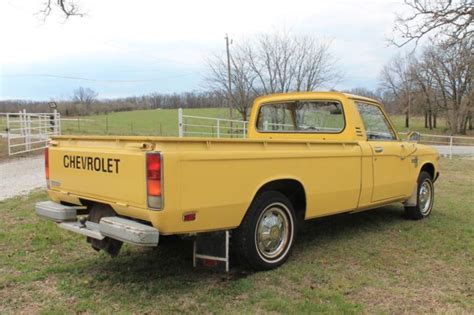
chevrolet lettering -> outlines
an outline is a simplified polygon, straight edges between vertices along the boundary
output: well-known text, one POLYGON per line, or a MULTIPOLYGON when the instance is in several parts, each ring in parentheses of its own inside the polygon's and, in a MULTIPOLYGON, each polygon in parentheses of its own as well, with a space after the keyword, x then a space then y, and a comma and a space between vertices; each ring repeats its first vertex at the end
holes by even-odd
POLYGON ((118 174, 119 168, 120 159, 113 158, 93 157, 89 156, 71 155, 64 155, 63 160, 63 164, 64 168, 73 168, 75 169, 92 171, 110 173, 114 173, 118 174))

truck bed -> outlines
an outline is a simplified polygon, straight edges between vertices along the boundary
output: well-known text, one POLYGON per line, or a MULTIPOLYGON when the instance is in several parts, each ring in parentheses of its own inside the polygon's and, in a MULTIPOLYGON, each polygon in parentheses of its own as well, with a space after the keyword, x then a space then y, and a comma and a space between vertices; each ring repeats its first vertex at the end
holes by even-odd
POLYGON ((187 232, 195 230, 192 223, 178 231, 171 227, 187 212, 198 212, 200 220, 199 230, 237 227, 253 197, 262 186, 273 179, 285 178, 303 183, 309 194, 316 194, 307 200, 318 200, 318 204, 308 204, 306 217, 314 217, 356 208, 361 188, 361 149, 357 141, 232 139, 151 137, 131 136, 57 136, 52 139, 50 149, 50 195, 53 200, 79 204, 89 200, 111 205, 118 214, 130 216, 151 222, 154 226, 158 225, 163 233, 187 232), (147 206, 146 167, 146 152, 161 152, 163 159, 163 208, 159 211, 150 210, 147 206), (334 170, 345 175, 337 177, 342 180, 326 180, 334 176, 334 170), (345 198, 335 203, 341 193, 345 198))

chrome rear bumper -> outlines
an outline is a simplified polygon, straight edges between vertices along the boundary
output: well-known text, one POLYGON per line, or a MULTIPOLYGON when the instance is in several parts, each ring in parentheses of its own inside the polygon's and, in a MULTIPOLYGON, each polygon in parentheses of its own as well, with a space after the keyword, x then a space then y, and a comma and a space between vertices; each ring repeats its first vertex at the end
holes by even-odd
POLYGON ((70 206, 65 206, 61 204, 49 201, 40 202, 35 205, 36 214, 40 217, 55 221, 60 228, 93 238, 101 240, 107 237, 122 241, 128 243, 141 246, 157 246, 159 241, 159 230, 151 226, 137 222, 132 220, 119 217, 104 217, 97 223, 89 221, 84 222, 79 222, 77 216, 77 208, 70 206))

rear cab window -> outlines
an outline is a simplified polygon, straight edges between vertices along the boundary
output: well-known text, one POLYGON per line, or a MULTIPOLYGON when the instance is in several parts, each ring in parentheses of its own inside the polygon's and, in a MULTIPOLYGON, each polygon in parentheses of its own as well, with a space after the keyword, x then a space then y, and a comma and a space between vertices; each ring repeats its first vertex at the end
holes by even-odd
POLYGON ((298 101, 284 102, 264 104, 260 107, 257 120, 257 131, 261 132, 307 133, 339 133, 343 131, 345 127, 345 119, 342 105, 336 101, 298 101))

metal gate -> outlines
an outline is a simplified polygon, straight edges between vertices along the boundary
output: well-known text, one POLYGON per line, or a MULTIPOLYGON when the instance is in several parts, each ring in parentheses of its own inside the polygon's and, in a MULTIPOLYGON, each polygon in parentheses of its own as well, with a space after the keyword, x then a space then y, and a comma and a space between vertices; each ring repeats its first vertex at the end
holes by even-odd
POLYGON ((61 132, 60 119, 60 115, 56 110, 51 113, 28 113, 24 110, 17 113, 10 113, 2 114, 5 121, 4 123, 5 127, 2 131, 3 135, 7 140, 8 153, 10 156, 43 149, 47 146, 50 135, 59 135, 61 132))

